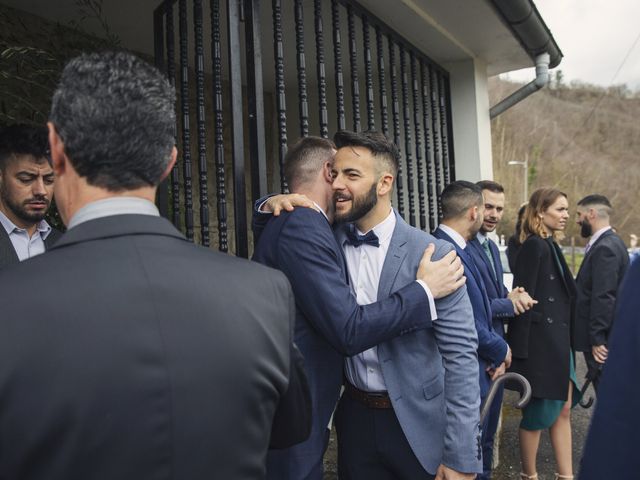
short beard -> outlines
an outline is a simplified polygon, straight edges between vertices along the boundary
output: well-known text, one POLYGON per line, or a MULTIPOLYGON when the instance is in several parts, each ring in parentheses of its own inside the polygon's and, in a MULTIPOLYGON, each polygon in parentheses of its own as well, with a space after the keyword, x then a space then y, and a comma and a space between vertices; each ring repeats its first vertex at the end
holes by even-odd
POLYGON ((347 223, 356 222, 370 212, 374 208, 377 203, 377 181, 372 186, 368 193, 360 197, 352 198, 352 207, 348 212, 341 214, 336 211, 335 220, 336 223, 347 223))
POLYGON ((41 213, 31 213, 26 210, 23 205, 15 202, 13 200, 7 193, 4 188, 0 188, 0 197, 4 205, 19 219, 26 223, 33 224, 37 224, 45 218, 48 207, 41 213))
POLYGON ((590 223, 585 220, 583 220, 580 224, 581 226, 580 233, 583 238, 588 238, 592 236, 593 232, 592 225, 591 227, 590 223))

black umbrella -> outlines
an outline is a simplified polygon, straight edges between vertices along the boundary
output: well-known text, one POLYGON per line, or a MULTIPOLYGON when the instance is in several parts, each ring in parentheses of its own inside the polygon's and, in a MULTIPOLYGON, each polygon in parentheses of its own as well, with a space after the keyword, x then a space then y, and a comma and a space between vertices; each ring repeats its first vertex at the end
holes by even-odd
POLYGON ((483 404, 481 407, 480 423, 482 423, 489 411, 491 405, 500 385, 508 381, 520 384, 521 388, 521 394, 520 398, 516 404, 516 408, 521 409, 527 405, 531 397, 531 387, 526 378, 519 374, 514 372, 508 372, 493 381, 483 404))
POLYGON ((586 409, 590 408, 594 402, 593 396, 589 397, 589 399, 585 401, 584 396, 589 386, 598 379, 601 374, 602 370, 602 364, 597 364, 596 368, 589 368, 585 377, 586 381, 582 387, 580 392, 581 396, 581 400, 579 402, 580 406, 586 409))

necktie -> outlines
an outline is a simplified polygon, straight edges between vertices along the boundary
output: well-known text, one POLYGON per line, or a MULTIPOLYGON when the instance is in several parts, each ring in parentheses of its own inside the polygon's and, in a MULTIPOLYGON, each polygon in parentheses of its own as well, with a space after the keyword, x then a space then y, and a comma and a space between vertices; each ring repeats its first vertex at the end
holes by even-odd
POLYGON ((493 273, 494 279, 495 281, 497 278, 497 276, 492 254, 489 243, 489 239, 485 239, 485 240, 482 244, 483 249, 487 257, 488 257, 490 266, 493 273))
POLYGON ((347 241, 356 248, 363 244, 367 244, 375 247, 379 247, 379 240, 376 234, 371 230, 367 234, 363 235, 359 235, 356 231, 354 225, 350 225, 346 232, 347 237, 347 241))

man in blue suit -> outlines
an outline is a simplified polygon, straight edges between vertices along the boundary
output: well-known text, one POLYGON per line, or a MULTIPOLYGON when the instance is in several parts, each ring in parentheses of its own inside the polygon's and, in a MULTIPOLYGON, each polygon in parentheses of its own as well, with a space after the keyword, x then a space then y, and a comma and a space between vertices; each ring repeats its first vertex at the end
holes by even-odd
POLYGON ((322 480, 322 458, 327 445, 330 419, 338 399, 343 378, 343 358, 363 351, 379 343, 407 333, 430 328, 435 314, 434 298, 446 296, 464 284, 460 263, 452 253, 439 262, 429 262, 434 249, 425 244, 420 253, 421 265, 400 289, 371 305, 359 306, 348 284, 345 260, 341 249, 336 242, 331 226, 334 212, 332 167, 335 150, 332 141, 308 136, 290 148, 285 159, 285 176, 293 192, 307 195, 315 208, 299 208, 269 219, 258 241, 253 259, 284 272, 292 285, 296 302, 295 340, 305 359, 312 400, 312 430, 310 438, 305 442, 285 450, 270 452, 267 462, 267 477, 274 480, 322 480))
POLYGON ((609 352, 598 390, 598 397, 582 459, 579 480, 626 479, 637 479, 640 471, 640 457, 637 450, 637 438, 640 431, 640 417, 637 412, 640 401, 640 384, 637 380, 637 373, 640 362, 640 323, 637 318, 640 307, 640 296, 637 291, 640 280, 640 262, 634 262, 630 266, 619 291, 617 309, 612 333, 608 340, 609 352))
MULTIPOLYGON (((477 338, 466 288, 462 287, 436 301, 437 319, 432 320, 432 327, 388 340, 347 359, 345 391, 336 412, 339 476, 341 480, 382 480, 471 479, 481 470, 479 419, 479 390, 477 380, 477 338)), ((336 237, 345 254, 351 285, 359 304, 369 304, 400 291, 420 267, 422 252, 428 244, 435 243, 434 259, 445 256, 452 247, 409 225, 392 209, 391 201, 399 157, 398 148, 381 134, 373 132, 356 133, 341 131, 333 137, 338 148, 333 169, 337 222, 342 222, 336 237)))
MULTIPOLYGON (((504 211, 505 199, 504 188, 495 181, 486 180, 475 183, 482 191, 484 203, 483 221, 479 231, 468 243, 468 251, 484 283, 489 301, 492 315, 492 325, 495 333, 504 338, 504 322, 517 315, 529 309, 535 303, 524 289, 517 287, 510 292, 505 287, 503 281, 503 270, 497 245, 488 237, 489 233, 493 232, 501 221, 504 211)), ((478 480, 487 480, 491 478, 494 439, 499 420, 504 388, 501 386, 494 399, 483 429, 483 474, 478 476, 478 480)))
MULTIPOLYGON (((466 181, 457 181, 448 185, 441 194, 442 218, 441 223, 434 233, 436 237, 447 241, 453 244, 464 265, 467 278, 467 287, 471 301, 479 343, 478 349, 479 371, 479 383, 483 402, 487 394, 491 381, 504 373, 511 361, 511 353, 509 347, 503 337, 503 329, 496 331, 493 324, 491 307, 484 281, 480 272, 473 260, 471 241, 475 238, 483 223, 484 217, 484 202, 481 187, 466 181)), ((490 441, 489 415, 484 421, 482 437, 483 453, 483 475, 490 479, 493 445, 494 426, 490 441)))

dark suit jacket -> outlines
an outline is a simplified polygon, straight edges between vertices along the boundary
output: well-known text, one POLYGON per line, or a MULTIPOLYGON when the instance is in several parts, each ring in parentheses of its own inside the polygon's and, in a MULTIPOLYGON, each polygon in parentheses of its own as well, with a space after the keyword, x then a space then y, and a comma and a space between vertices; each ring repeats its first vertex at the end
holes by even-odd
POLYGON ((514 274, 514 284, 523 287, 538 303, 530 310, 520 315, 510 323, 507 333, 507 339, 512 350, 513 357, 511 370, 519 373, 529 380, 534 397, 562 400, 567 400, 571 346, 571 331, 573 327, 575 292, 575 283, 558 245, 550 239, 546 239, 533 235, 523 243, 517 258, 514 274), (555 259, 552 249, 556 251, 560 264, 555 259))
POLYGON ((423 289, 417 282, 413 282, 381 302, 359 307, 347 283, 347 272, 342 250, 336 241, 330 224, 320 212, 306 208, 298 208, 291 212, 285 212, 277 217, 270 217, 257 243, 253 259, 268 266, 281 270, 290 280, 294 293, 296 305, 295 341, 305 358, 306 373, 311 387, 313 408, 313 422, 311 438, 280 463, 287 463, 287 474, 294 478, 305 478, 308 471, 316 466, 311 461, 322 460, 327 425, 338 399, 343 379, 343 362, 345 356, 351 356, 404 333, 431 326, 428 298, 423 289))
POLYGON ((191 245, 166 219, 142 215, 119 215, 86 222, 69 230, 46 255, 37 256, 0 273, 0 303, 3 309, 0 328, 0 478, 61 480, 166 479, 263 479, 273 415, 288 386, 294 301, 286 278, 280 273, 253 263, 191 245))
POLYGON ((633 262, 623 281, 618 296, 618 303, 613 330, 609 343, 609 354, 603 372, 598 392, 598 397, 582 459, 579 480, 621 479, 636 479, 640 470, 640 456, 637 451, 637 439, 640 428, 640 417, 637 412, 640 401, 640 384, 637 380, 637 373, 640 362, 640 323, 637 316, 640 311, 640 296, 637 291, 640 280, 640 262, 633 262))
MULTIPOLYGON (((4 228, 0 227, 0 270, 12 265, 19 263, 19 259, 17 255, 10 239, 4 228)), ((62 235, 60 231, 52 228, 52 230, 44 241, 46 250, 49 250, 62 235)))
POLYGON ((478 239, 476 237, 469 242, 469 252, 483 280, 490 303, 493 320, 493 327, 495 331, 504 337, 504 321, 514 316, 514 309, 513 304, 509 298, 507 298, 508 292, 503 282, 504 271, 500 259, 500 253, 498 247, 492 240, 488 240, 492 254, 493 262, 493 270, 490 261, 478 239), (496 275, 493 274, 495 268, 496 275))
POLYGON ((471 247, 467 244, 467 249, 462 250, 446 232, 439 228, 434 231, 433 235, 452 244, 463 263, 465 271, 467 291, 472 304, 475 323, 478 336, 478 347, 479 381, 482 398, 487 394, 491 381, 486 371, 487 367, 497 367, 504 361, 508 348, 507 344, 500 334, 494 330, 492 323, 492 314, 484 283, 480 274, 468 251, 471 247))
POLYGON ((590 248, 584 258, 576 279, 577 294, 576 309, 576 326, 574 334, 574 345, 577 351, 591 351, 591 345, 607 345, 615 310, 615 305, 618 288, 629 265, 629 256, 623 241, 611 229, 602 234, 590 248))

